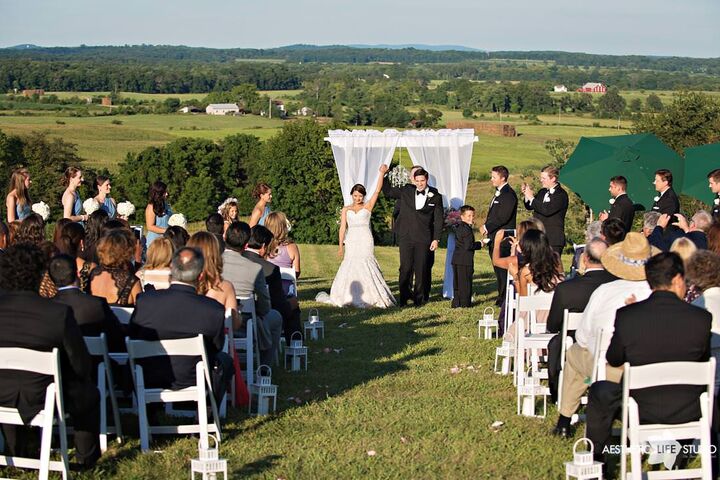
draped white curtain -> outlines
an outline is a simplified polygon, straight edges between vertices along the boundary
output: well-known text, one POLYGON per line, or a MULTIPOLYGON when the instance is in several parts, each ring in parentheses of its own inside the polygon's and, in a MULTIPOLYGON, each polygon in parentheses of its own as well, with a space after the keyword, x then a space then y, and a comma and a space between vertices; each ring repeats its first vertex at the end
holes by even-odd
POLYGON ((355 184, 361 184, 365 186, 369 196, 375 189, 379 175, 379 169, 382 164, 389 165, 399 141, 400 133, 396 130, 386 130, 381 132, 376 130, 329 130, 327 140, 331 143, 345 205, 349 205, 353 202, 350 191, 355 184))

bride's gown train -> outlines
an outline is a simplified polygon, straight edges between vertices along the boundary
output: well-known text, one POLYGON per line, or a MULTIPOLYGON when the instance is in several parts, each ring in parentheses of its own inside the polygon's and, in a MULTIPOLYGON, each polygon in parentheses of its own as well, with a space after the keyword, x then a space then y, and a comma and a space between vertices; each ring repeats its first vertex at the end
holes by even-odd
POLYGON ((351 306, 363 308, 370 307, 386 308, 395 305, 395 300, 383 277, 381 270, 374 256, 374 243, 370 227, 371 212, 364 208, 356 212, 349 209, 346 214, 347 226, 345 238, 344 257, 332 284, 330 295, 324 292, 318 294, 315 300, 339 306, 351 306))

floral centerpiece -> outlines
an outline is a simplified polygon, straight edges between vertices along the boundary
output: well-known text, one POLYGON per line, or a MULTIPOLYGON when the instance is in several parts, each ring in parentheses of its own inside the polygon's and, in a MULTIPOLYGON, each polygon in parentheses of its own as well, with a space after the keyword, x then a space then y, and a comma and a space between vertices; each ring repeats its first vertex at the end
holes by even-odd
POLYGON ((171 226, 179 226, 186 229, 187 227, 187 220, 185 216, 181 213, 178 213, 171 215, 169 219, 168 220, 168 225, 171 226))
POLYGON ((91 198, 86 199, 83 203, 83 208, 87 215, 91 215, 95 211, 99 210, 100 206, 96 199, 91 197, 91 198))
POLYGON ((49 217, 50 213, 50 208, 46 203, 41 201, 41 202, 36 203, 31 206, 32 211, 42 217, 43 221, 47 221, 49 217))
POLYGON ((135 206, 129 201, 124 201, 126 202, 121 202, 117 204, 117 211, 118 215, 122 218, 127 219, 136 212, 135 206))

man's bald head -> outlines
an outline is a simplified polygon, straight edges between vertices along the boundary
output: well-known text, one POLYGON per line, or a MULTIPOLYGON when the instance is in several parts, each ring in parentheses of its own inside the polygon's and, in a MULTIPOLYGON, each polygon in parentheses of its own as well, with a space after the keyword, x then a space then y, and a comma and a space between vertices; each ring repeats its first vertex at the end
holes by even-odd
POLYGON ((586 268, 603 268, 601 261, 601 257, 608 248, 608 244, 603 239, 596 237, 587 243, 584 252, 584 259, 586 268))
POLYGON ((171 263, 171 280, 188 284, 196 285, 204 267, 204 258, 201 251, 197 249, 189 247, 183 247, 174 253, 171 263))

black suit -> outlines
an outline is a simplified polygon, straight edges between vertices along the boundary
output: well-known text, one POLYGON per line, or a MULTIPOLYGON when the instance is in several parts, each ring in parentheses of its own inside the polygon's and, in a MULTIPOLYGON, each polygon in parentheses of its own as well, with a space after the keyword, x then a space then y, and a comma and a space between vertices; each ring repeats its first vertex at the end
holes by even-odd
MULTIPOLYGON (((99 394, 91 379, 92 361, 84 342, 82 334, 69 307, 41 297, 36 292, 7 292, 0 296, 0 347, 15 347, 46 351, 58 348, 62 375, 64 405, 74 424, 77 455, 81 463, 91 465, 99 458, 99 394)), ((27 423, 43 408, 46 388, 53 378, 44 375, 8 370, 0 370, 0 405, 17 408, 23 421, 27 423)), ((4 425, 3 429, 9 451, 15 455, 26 455, 28 428, 4 425)))
POLYGON ((626 193, 617 196, 608 214, 608 218, 618 218, 623 222, 625 229, 625 233, 631 231, 634 219, 635 209, 633 202, 626 193))
POLYGON ((720 194, 717 194, 713 200, 711 214, 714 221, 716 222, 720 221, 720 194))
POLYGON ((283 321, 283 329, 286 342, 289 346, 291 335, 296 332, 301 332, 300 312, 299 308, 293 308, 284 292, 282 285, 282 280, 279 267, 268 261, 256 253, 251 251, 246 250, 241 254, 246 258, 260 265, 263 269, 270 296, 271 304, 272 309, 276 310, 281 314, 283 321))
POLYGON ((71 307, 77 323, 83 335, 95 337, 105 332, 109 352, 125 352, 125 333, 122 325, 110 308, 105 299, 84 293, 77 288, 61 289, 52 300, 71 307))
POLYGON ((671 218, 671 223, 677 219, 673 215, 680 212, 680 204, 677 195, 671 186, 661 195, 659 199, 653 203, 652 210, 661 214, 668 214, 671 218))
POLYGON ((392 187, 386 181, 383 186, 383 193, 390 198, 395 198, 399 204, 399 214, 395 223, 395 230, 398 236, 400 249, 400 271, 399 276, 400 298, 400 306, 404 305, 412 298, 416 306, 425 303, 425 292, 426 278, 430 273, 427 267, 431 242, 439 240, 443 224, 443 208, 442 195, 433 192, 426 188, 422 195, 426 198, 422 208, 416 209, 415 197, 419 194, 415 186, 411 185, 406 185, 402 187, 392 187), (415 278, 414 288, 410 290, 413 274, 415 278))
MULTIPOLYGON (((606 357, 611 366, 620 367, 627 361, 632 367, 662 362, 689 361, 701 362, 709 360, 712 315, 703 309, 685 303, 673 293, 665 291, 654 291, 648 299, 619 309, 616 314, 615 329, 606 357)), ((674 386, 654 387, 630 392, 638 404, 641 423, 656 423, 677 424, 696 420, 700 415, 699 395, 703 387, 678 385, 674 386)), ((601 381, 591 385, 587 410, 587 435, 594 443, 596 452, 602 452, 609 438, 613 420, 622 403, 622 386, 613 382, 601 381)))
MULTIPOLYGON (((490 240, 488 244, 488 251, 492 264, 492 258, 494 247, 494 237, 497 231, 504 229, 516 229, 516 224, 517 206, 518 202, 516 192, 507 183, 497 191, 500 195, 494 194, 490 204, 485 225, 487 231, 487 235, 490 240)), ((496 302, 499 305, 505 297, 505 288, 507 280, 507 270, 505 269, 493 266, 497 282, 498 298, 496 302)), ((507 247, 507 251, 501 253, 501 257, 510 255, 509 245, 506 241, 502 247, 507 247)))
MULTIPOLYGON (((231 358, 221 351, 224 343, 224 324, 225 310, 222 304, 211 298, 197 294, 193 286, 182 284, 171 284, 168 289, 146 292, 138 296, 136 306, 129 322, 128 329, 130 338, 151 341, 190 338, 202 333, 209 364, 208 368, 213 376, 213 391, 218 401, 222 398, 233 373, 231 358)), ((165 357, 142 359, 142 364, 146 387, 181 389, 196 384, 195 367, 200 357, 173 356, 169 358, 165 357)))
POLYGON ((472 284, 474 269, 474 252, 482 247, 481 243, 475 241, 472 227, 464 222, 462 222, 454 228, 456 239, 455 249, 452 256, 451 263, 453 267, 453 279, 454 293, 451 306, 454 308, 459 307, 471 307, 472 284))
POLYGON ((690 240, 695 244, 698 249, 707 249, 707 237, 705 233, 701 231, 693 231, 685 233, 680 229, 676 227, 673 231, 669 228, 664 230, 661 226, 656 226, 648 237, 649 243, 663 251, 668 251, 675 240, 682 237, 688 238, 690 240))
POLYGON ((532 202, 524 201, 526 209, 535 211, 533 216, 543 222, 549 242, 555 251, 561 254, 566 242, 564 230, 566 212, 567 212, 569 201, 567 193, 558 183, 554 188, 553 194, 547 188, 542 188, 537 194, 532 202))
MULTIPOLYGON (((547 323, 547 330, 551 333, 559 333, 550 340, 548 347, 548 376, 551 393, 553 399, 557 398, 559 375, 562 368, 560 361, 562 342, 561 334, 563 326, 565 308, 571 312, 582 312, 586 307, 590 297, 598 286, 618 279, 605 269, 588 271, 584 275, 562 282, 555 288, 547 323)), ((567 333, 574 338, 575 331, 573 330, 567 333)))

